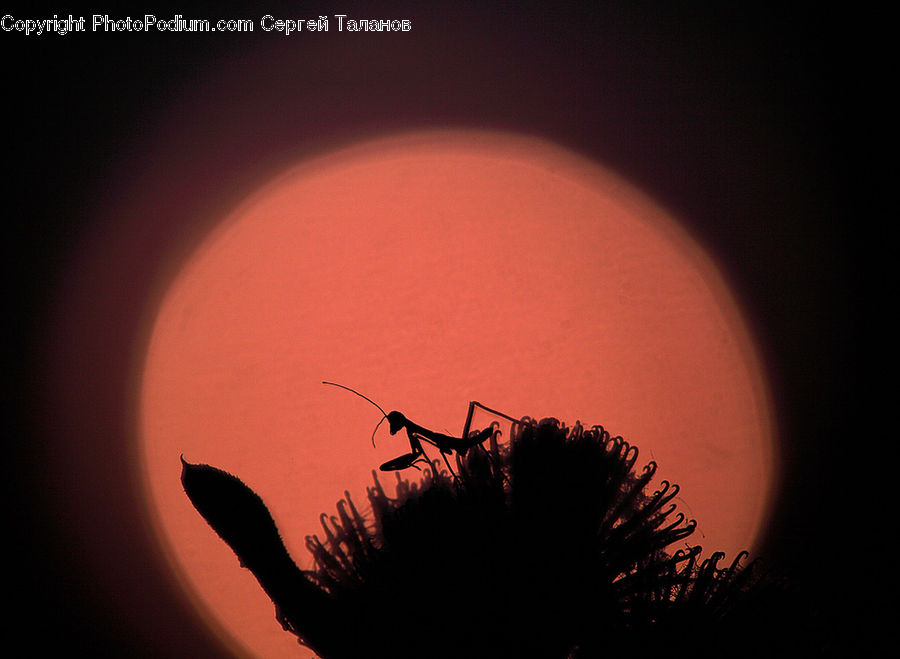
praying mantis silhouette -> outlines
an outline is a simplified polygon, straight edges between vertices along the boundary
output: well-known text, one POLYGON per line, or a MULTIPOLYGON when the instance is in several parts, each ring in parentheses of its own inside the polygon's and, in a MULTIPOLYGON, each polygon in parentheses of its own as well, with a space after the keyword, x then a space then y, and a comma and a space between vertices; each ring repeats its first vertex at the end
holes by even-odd
POLYGON ((339 387, 349 391, 366 400, 379 409, 383 416, 374 429, 372 435, 373 447, 375 433, 384 420, 388 419, 391 436, 403 429, 406 430, 411 449, 410 452, 386 462, 379 466, 381 471, 395 471, 411 467, 420 469, 415 463, 422 459, 432 465, 422 445, 423 441, 433 445, 438 449, 451 474, 456 475, 447 459, 447 455, 457 454, 464 457, 469 450, 488 440, 494 434, 494 424, 470 436, 469 433, 474 410, 476 406, 487 412, 504 418, 514 423, 521 423, 521 421, 474 401, 470 401, 462 436, 456 437, 435 432, 413 422, 399 411, 385 412, 383 408, 366 396, 344 385, 323 380, 323 384, 339 387))

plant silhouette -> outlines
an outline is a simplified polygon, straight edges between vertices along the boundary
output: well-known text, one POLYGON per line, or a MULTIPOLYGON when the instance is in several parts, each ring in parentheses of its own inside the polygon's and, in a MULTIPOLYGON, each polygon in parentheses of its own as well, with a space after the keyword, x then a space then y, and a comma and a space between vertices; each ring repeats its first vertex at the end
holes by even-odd
POLYGON ((396 496, 389 497, 377 478, 367 493, 373 516, 365 519, 346 492, 334 516, 322 515, 323 535, 306 538, 315 568, 304 572, 293 562, 263 501, 237 478, 213 467, 183 462, 182 483, 194 506, 253 574, 274 603, 280 625, 323 658, 394 657, 589 658, 615 656, 758 656, 778 645, 783 649, 797 624, 780 581, 761 575, 757 562, 742 565, 746 552, 724 564, 720 552, 701 560, 701 549, 685 542, 695 528, 673 504, 679 486, 663 481, 651 488, 656 464, 636 469, 637 448, 599 428, 567 427, 550 418, 538 423, 526 418, 514 425, 508 444, 481 448, 457 457, 457 478, 439 471, 432 463, 420 483, 397 479, 396 496))

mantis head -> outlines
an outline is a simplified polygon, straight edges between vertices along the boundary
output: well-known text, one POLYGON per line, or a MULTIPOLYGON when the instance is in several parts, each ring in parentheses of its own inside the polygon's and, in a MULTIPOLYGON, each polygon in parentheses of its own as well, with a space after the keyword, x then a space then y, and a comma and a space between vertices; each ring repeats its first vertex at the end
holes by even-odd
POLYGON ((393 411, 385 417, 388 419, 390 427, 390 433, 393 435, 400 431, 406 425, 407 421, 406 417, 398 411, 393 411))

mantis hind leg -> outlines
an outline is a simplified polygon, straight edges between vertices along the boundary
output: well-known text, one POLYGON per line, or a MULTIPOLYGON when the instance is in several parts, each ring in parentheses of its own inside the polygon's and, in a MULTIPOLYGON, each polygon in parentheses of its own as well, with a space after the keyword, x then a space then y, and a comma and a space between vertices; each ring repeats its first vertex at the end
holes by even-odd
POLYGON ((474 414, 474 410, 476 406, 489 413, 506 419, 515 424, 520 424, 521 420, 517 419, 491 408, 487 407, 476 401, 470 401, 468 409, 462 437, 463 440, 467 439, 471 426, 472 419, 474 414))

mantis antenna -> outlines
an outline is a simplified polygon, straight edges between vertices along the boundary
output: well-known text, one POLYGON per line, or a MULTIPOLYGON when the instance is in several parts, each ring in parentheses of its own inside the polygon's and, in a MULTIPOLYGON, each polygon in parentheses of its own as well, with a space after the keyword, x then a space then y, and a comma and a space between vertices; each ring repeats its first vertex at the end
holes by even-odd
POLYGON ((326 381, 322 381, 323 384, 339 387, 349 391, 366 400, 380 410, 383 416, 374 429, 372 435, 373 448, 375 445, 374 437, 378 428, 387 416, 387 413, 376 403, 373 400, 349 387, 337 383, 326 381))

